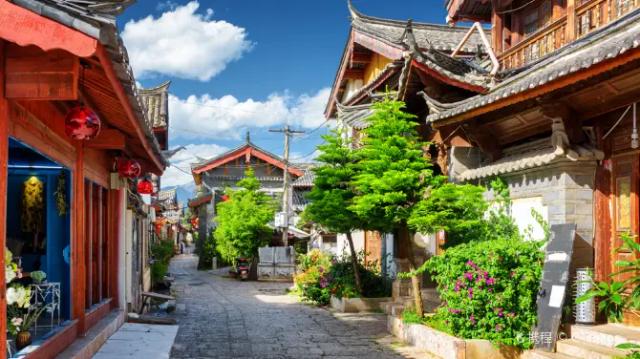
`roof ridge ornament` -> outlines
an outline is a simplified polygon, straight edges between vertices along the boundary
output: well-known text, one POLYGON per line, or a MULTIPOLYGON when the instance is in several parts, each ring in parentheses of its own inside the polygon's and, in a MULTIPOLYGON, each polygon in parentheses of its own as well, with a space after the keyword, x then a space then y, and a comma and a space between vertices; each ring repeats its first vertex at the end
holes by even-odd
POLYGON ((362 14, 353 6, 352 0, 348 0, 348 9, 352 18, 352 20, 354 20, 361 17, 362 14))
POLYGON ((487 38, 485 33, 480 23, 479 22, 475 22, 469 29, 461 41, 454 50, 451 54, 451 57, 455 58, 456 56, 461 50, 466 42, 470 39, 471 35, 474 31, 478 32, 481 39, 482 44, 486 49, 489 56, 492 64, 492 68, 490 72, 491 77, 495 77, 500 68, 500 64, 490 43, 487 38))
POLYGON ((250 144, 251 143, 250 136, 250 131, 247 130, 246 133, 246 144, 250 144))

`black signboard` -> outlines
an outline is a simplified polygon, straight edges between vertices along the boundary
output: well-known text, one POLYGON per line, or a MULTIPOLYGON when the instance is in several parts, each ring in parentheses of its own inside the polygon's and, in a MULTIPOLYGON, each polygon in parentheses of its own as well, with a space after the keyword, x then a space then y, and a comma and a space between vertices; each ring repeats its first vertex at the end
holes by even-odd
POLYGON ((537 325, 530 337, 534 344, 535 348, 550 352, 554 349, 562 316, 562 311, 570 278, 570 267, 576 230, 576 224, 559 224, 551 226, 551 236, 546 248, 545 260, 543 268, 541 285, 537 301, 537 325))

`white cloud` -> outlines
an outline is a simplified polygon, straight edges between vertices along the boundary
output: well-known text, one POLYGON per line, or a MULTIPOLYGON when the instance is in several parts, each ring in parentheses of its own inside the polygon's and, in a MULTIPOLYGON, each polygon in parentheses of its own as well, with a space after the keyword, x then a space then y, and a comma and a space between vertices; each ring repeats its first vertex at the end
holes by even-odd
POLYGON ((273 94, 263 101, 258 101, 251 99, 240 101, 232 95, 228 95, 218 98, 212 98, 207 94, 200 96, 191 95, 185 100, 170 94, 169 103, 169 110, 172 126, 170 130, 172 138, 195 139, 219 139, 223 137, 235 139, 239 139, 246 128, 265 128, 287 123, 297 128, 313 129, 325 122, 323 111, 330 94, 330 88, 324 88, 311 95, 305 94, 295 98, 287 94, 273 94))
POLYGON ((170 187, 183 185, 193 181, 190 165, 200 159, 208 159, 223 153, 228 150, 227 148, 216 144, 191 144, 184 146, 187 147, 170 158, 171 166, 166 169, 162 177, 162 187, 170 187))
POLYGON ((155 74, 162 74, 187 79, 195 79, 206 82, 225 69, 228 63, 240 59, 244 53, 250 50, 254 44, 248 40, 245 29, 221 20, 212 20, 213 10, 208 8, 205 14, 196 13, 200 5, 197 1, 192 1, 182 6, 176 6, 169 1, 160 5, 169 9, 156 19, 151 15, 139 20, 131 20, 125 25, 122 37, 127 47, 131 64, 137 76, 143 77, 155 74))

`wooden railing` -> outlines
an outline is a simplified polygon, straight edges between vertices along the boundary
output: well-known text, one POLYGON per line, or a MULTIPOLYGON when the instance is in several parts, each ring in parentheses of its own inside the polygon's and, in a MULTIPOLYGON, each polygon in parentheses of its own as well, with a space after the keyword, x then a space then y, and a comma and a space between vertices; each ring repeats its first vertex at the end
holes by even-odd
POLYGON ((507 69, 516 68, 535 60, 563 46, 566 42, 566 17, 557 20, 545 28, 538 31, 509 49, 500 55, 499 59, 502 69, 507 69))
POLYGON ((524 65, 548 54, 610 22, 619 18, 640 7, 640 0, 575 0, 575 7, 568 6, 566 15, 556 20, 546 27, 534 33, 508 49, 498 56, 502 69, 513 69, 524 65))

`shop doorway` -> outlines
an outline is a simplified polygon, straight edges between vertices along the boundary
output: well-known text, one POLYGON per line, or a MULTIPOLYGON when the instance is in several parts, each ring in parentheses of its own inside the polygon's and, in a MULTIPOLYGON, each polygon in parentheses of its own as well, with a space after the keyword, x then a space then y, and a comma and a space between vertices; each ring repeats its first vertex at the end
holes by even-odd
POLYGON ((71 304, 70 297, 70 207, 71 195, 70 190, 71 174, 68 169, 43 155, 20 141, 10 138, 7 186, 7 218, 5 247, 14 255, 12 260, 21 270, 22 275, 12 280, 7 287, 18 286, 30 289, 31 307, 46 306, 45 310, 30 330, 34 340, 48 335, 70 317, 71 304))

